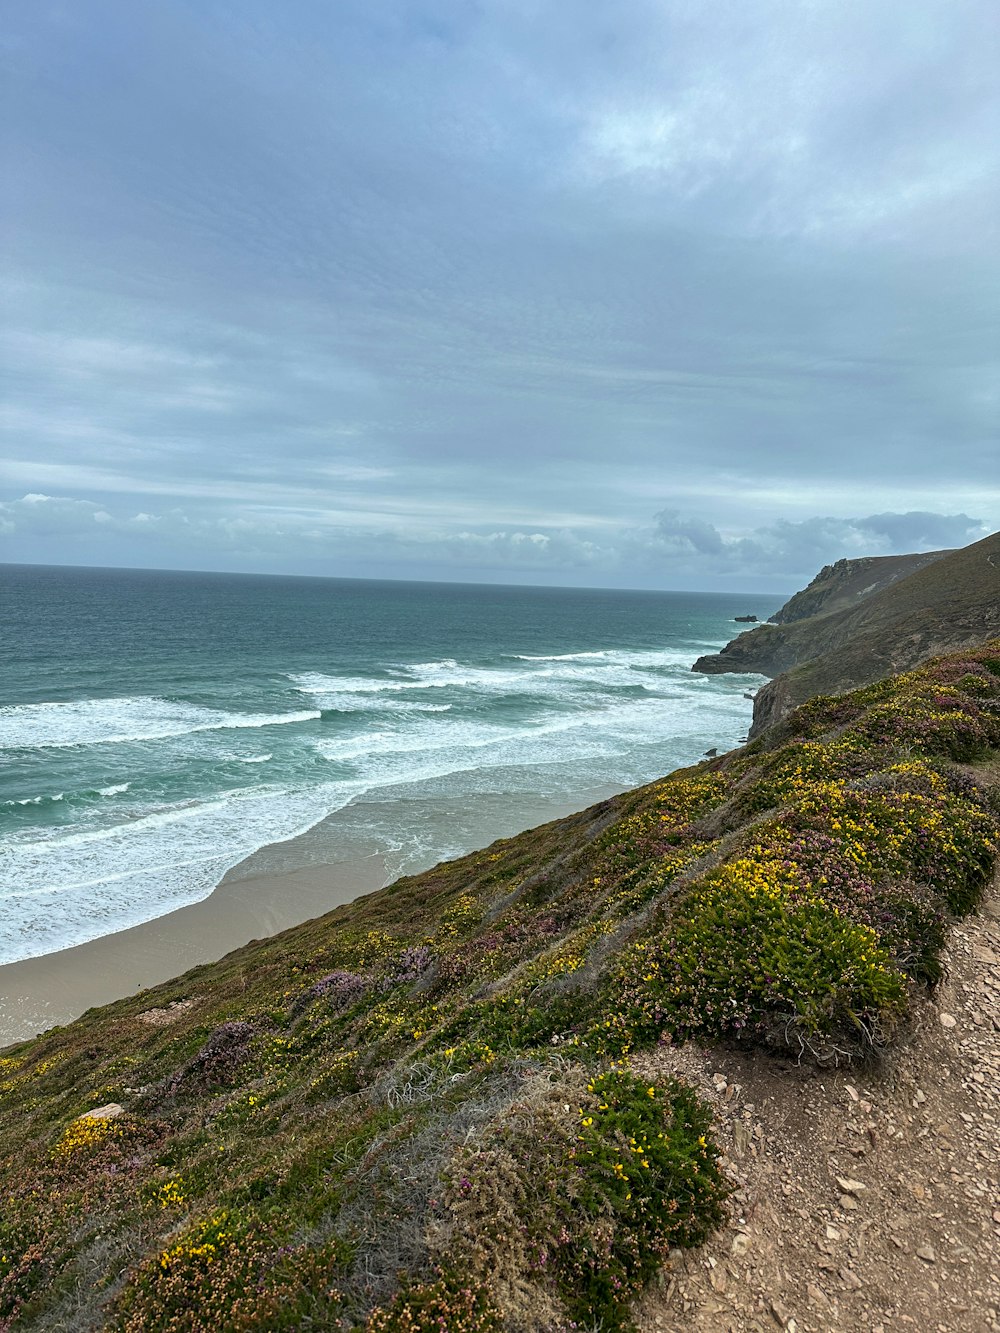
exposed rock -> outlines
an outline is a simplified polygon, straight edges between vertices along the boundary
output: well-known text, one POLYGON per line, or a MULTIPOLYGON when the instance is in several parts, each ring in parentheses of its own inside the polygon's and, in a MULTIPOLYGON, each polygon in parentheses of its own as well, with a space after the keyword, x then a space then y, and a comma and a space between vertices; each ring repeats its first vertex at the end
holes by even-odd
POLYGON ((855 1179, 842 1177, 837 1176, 837 1183, 844 1192, 848 1194, 855 1195, 865 1192, 867 1188, 865 1184, 855 1179))
POLYGON ((164 1007, 152 1008, 139 1013, 136 1017, 139 1021, 152 1026, 166 1026, 177 1020, 186 1012, 195 1006, 199 997, 194 996, 187 998, 176 1000, 164 1007))
POLYGON ((125 1108, 121 1105, 117 1103, 109 1103, 89 1111, 80 1116, 79 1119, 83 1119, 106 1120, 115 1119, 125 1114, 125 1108))

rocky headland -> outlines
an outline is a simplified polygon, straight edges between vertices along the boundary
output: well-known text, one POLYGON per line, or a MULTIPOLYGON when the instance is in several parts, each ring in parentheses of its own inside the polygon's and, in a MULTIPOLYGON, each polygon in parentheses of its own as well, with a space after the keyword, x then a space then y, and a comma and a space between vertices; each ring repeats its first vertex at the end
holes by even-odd
POLYGON ((773 678, 755 697, 752 738, 785 717, 797 705, 818 695, 836 694, 913 667, 929 656, 969 646, 1000 632, 1000 534, 994 534, 977 543, 952 552, 840 562, 823 570, 808 588, 793 597, 770 622, 738 636, 718 653, 698 658, 692 670, 714 674, 725 672, 757 673, 773 678))

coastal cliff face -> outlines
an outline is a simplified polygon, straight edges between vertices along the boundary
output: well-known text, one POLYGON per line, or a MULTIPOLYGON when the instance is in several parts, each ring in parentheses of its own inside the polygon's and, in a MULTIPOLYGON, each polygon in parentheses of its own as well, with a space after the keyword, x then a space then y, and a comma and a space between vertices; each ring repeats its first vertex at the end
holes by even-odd
MULTIPOLYGON (((0 1053, 0 1327, 106 1329, 122 1333, 319 1328, 385 1333, 440 1326, 456 1333, 646 1327, 631 1304, 670 1252, 704 1243, 723 1221, 734 1163, 722 1157, 700 1087, 740 1050, 759 1088, 741 1110, 735 1082, 725 1090, 742 1117, 770 1100, 769 1080, 841 1064, 892 1054, 926 988, 940 981, 948 917, 973 912, 993 873, 1000 835, 1000 640, 836 699, 815 699, 752 744, 394 885, 0 1053)), ((870 1196, 862 1156, 841 1181, 820 1180, 824 1198, 870 1196)), ((773 1154, 772 1136, 741 1117, 729 1153, 773 1154)), ((981 1310, 987 1263, 952 1264, 968 1311, 975 1282, 981 1310)), ((864 1285, 844 1258, 838 1300, 864 1285)), ((797 1177, 767 1197, 804 1203, 797 1177)), ((947 1226, 952 1237, 977 1205, 967 1196, 947 1226)), ((736 1263, 751 1242, 743 1230, 724 1254, 736 1263)), ((861 1146, 897 1142, 880 1126, 861 1146)), ((824 1284, 810 1246, 809 1281, 824 1284)), ((853 1085, 849 1107, 871 1108, 853 1085)))
POLYGON ((853 611, 844 611, 777 628, 794 637, 792 646, 800 656, 756 694, 750 737, 759 736, 800 704, 817 695, 834 695, 910 669, 930 656, 971 646, 1000 632, 1000 532, 966 548, 951 552, 868 598, 853 611))
POLYGON ((863 601, 948 555, 947 551, 897 556, 843 559, 824 567, 806 588, 795 594, 765 624, 740 634, 718 653, 700 657, 691 669, 704 674, 744 672, 776 676, 819 654, 838 640, 839 628, 863 601), (832 618, 831 624, 819 627, 819 618, 832 618), (799 625, 797 629, 778 628, 792 626, 799 625))
POLYGON ((835 694, 910 668, 929 656, 972 645, 1000 631, 1000 533, 957 551, 870 561, 844 561, 826 568, 808 588, 789 601, 773 622, 738 636, 719 653, 698 659, 692 670, 708 673, 755 672, 774 678, 757 693, 750 737, 755 737, 784 717, 790 709, 818 694, 835 694), (803 614, 811 604, 821 607, 815 614, 803 614))
POLYGON ((794 595, 769 621, 775 624, 787 624, 814 616, 855 608, 862 600, 936 561, 950 552, 942 550, 937 552, 880 557, 845 558, 823 568, 807 587, 794 595))

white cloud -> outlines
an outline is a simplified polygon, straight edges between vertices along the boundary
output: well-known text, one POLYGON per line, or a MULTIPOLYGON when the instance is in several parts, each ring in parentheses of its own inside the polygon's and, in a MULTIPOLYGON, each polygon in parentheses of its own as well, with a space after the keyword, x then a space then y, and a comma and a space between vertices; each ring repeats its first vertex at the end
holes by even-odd
POLYGON ((212 515, 174 507, 158 511, 111 511, 86 500, 34 494, 0 505, 0 527, 21 559, 46 561, 46 547, 61 542, 65 551, 87 550, 97 524, 105 553, 114 564, 147 563, 187 566, 194 551, 234 568, 260 569, 298 559, 315 572, 335 573, 393 567, 404 576, 474 579, 508 576, 583 583, 673 587, 793 585, 809 580, 821 566, 844 556, 887 554, 964 545, 987 534, 986 526, 965 514, 883 513, 849 520, 822 516, 726 535, 710 522, 663 510, 647 526, 608 528, 590 535, 567 528, 527 529, 410 528, 338 524, 336 514, 249 511, 212 515))
POLYGON ((7 23, 18 52, 5 137, 19 166, 1 350, 5 371, 2 494, 46 493, 31 530, 26 510, 4 511, 5 543, 21 559, 326 567, 400 575, 494 570, 608 582, 800 577, 834 554, 951 539, 936 510, 1000 519, 995 463, 998 117, 994 0, 811 0, 626 1, 615 7, 437 1, 418 15, 405 0, 192 7, 105 2, 98 45, 76 6, 22 6, 7 23))

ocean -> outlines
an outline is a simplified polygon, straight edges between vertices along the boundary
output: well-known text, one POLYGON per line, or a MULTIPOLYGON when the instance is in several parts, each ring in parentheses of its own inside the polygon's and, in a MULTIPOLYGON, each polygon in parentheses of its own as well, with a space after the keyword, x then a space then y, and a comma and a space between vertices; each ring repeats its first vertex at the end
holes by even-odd
POLYGON ((511 587, 4 565, 0 578, 0 963, 41 955, 137 924, 207 897, 225 872, 252 855, 271 871, 324 860, 323 820, 347 806, 395 875, 414 872, 512 829, 494 812, 516 810, 519 827, 531 826, 533 810, 641 784, 746 736, 757 677, 693 675, 691 661, 733 637, 735 615, 773 613, 774 597, 511 587))

